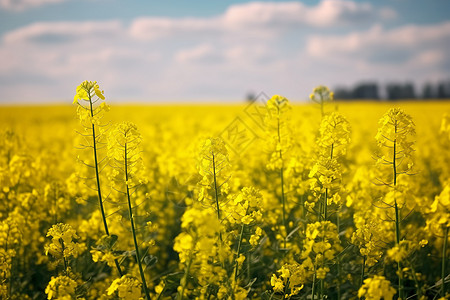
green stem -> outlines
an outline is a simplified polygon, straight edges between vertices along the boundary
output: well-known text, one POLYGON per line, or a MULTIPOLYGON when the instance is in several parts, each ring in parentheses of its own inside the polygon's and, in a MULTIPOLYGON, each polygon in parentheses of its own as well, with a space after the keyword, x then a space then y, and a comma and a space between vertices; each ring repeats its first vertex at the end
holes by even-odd
POLYGON ((136 257, 139 268, 139 270, 141 277, 144 290, 147 300, 151 300, 148 290, 142 265, 140 256, 139 251, 136 235, 134 223, 134 219, 132 211, 131 201, 130 196, 128 180, 129 178, 128 173, 127 150, 127 144, 126 142, 124 148, 125 152, 124 154, 125 176, 126 190, 127 196, 129 215, 130 219, 133 238, 136 253, 136 257))
POLYGON ((57 221, 57 215, 58 211, 57 213, 58 206, 57 199, 58 199, 57 194, 56 188, 55 187, 54 195, 55 199, 54 197, 54 224, 55 224, 59 223, 57 221))
MULTIPOLYGON (((399 211, 398 206, 396 200, 394 200, 395 218, 396 239, 396 245, 399 246, 400 240, 400 230, 399 211)), ((402 273, 402 267, 400 261, 397 264, 398 269, 398 273, 399 279, 398 277, 399 291, 399 297, 404 300, 403 278, 402 273)))
POLYGON ((235 285, 237 281, 238 269, 238 264, 237 260, 239 257, 243 235, 245 224, 242 224, 240 232, 238 245, 237 250, 235 262, 235 285))
MULTIPOLYGON (((325 193, 324 206, 323 211, 324 209, 324 220, 326 221, 328 216, 327 212, 327 208, 328 192, 328 188, 326 188, 325 193)), ((333 154, 334 146, 334 142, 331 146, 330 159, 331 161, 333 158, 333 154)))
POLYGON ((247 278, 249 282, 251 278, 251 252, 250 252, 248 253, 247 254, 247 278))
MULTIPOLYGON (((97 150, 97 144, 96 137, 95 126, 93 123, 92 126, 93 148, 94 152, 95 172, 96 176, 97 188, 98 197, 100 210, 101 211, 102 219, 106 235, 110 236, 105 214, 102 197, 100 181, 99 170, 97 150)), ((91 96, 90 91, 88 91, 87 90, 89 99, 90 107, 91 118, 95 117, 94 116, 92 99, 91 96)), ((114 259, 115 265, 118 271, 120 277, 124 276, 120 266, 120 265, 117 259, 114 259)))
POLYGON ((419 281, 416 275, 416 272, 414 268, 413 264, 409 263, 409 267, 411 268, 411 273, 414 280, 417 293, 417 297, 418 299, 422 299, 422 293, 419 281))
POLYGON ((186 267, 185 273, 181 281, 181 291, 180 289, 178 298, 181 300, 182 300, 184 296, 184 292, 187 282, 187 280, 191 265, 192 261, 192 251, 193 251, 192 249, 189 255, 189 258, 188 263, 186 267))
POLYGON ((68 267, 66 259, 64 255, 65 245, 64 247, 64 242, 62 238, 59 239, 59 240, 61 244, 62 250, 62 254, 64 266, 64 271, 67 275, 68 271, 68 267))
POLYGON ((279 153, 279 157, 282 163, 282 165, 280 169, 281 189, 282 210, 282 220, 283 224, 286 234, 284 241, 284 247, 286 250, 286 243, 287 243, 286 239, 288 232, 288 228, 286 222, 286 206, 284 192, 284 171, 282 151, 281 147, 280 118, 280 110, 278 106, 277 107, 277 111, 278 115, 277 120, 277 131, 279 147, 280 147, 279 153))
MULTIPOLYGON (((217 211, 217 215, 219 222, 221 222, 220 207, 219 202, 219 198, 217 184, 216 171, 215 156, 213 153, 212 157, 213 169, 214 188, 215 195, 215 199, 217 211)), ((219 230, 219 237, 221 243, 222 241, 222 235, 220 229, 219 230)))
POLYGON ((395 222, 396 238, 396 244, 398 245, 400 242, 400 232, 399 211, 398 206, 396 200, 394 200, 395 218, 396 218, 395 222))
POLYGON ((215 159, 215 155, 214 154, 212 155, 213 171, 214 187, 215 195, 215 199, 217 211, 217 216, 220 223, 221 218, 220 213, 219 199, 218 194, 217 184, 216 171, 215 159))
MULTIPOLYGON (((280 170, 281 186, 281 190, 282 206, 283 210, 282 217, 283 224, 285 229, 286 235, 284 239, 284 246, 285 250, 286 248, 288 229, 286 222, 286 207, 284 193, 284 181, 283 170, 283 166, 280 170)), ((281 155, 281 150, 280 152, 280 157, 281 155)))
POLYGON ((324 285, 324 279, 321 279, 320 284, 320 298, 323 299, 324 299, 324 288, 325 290, 324 285))
MULTIPOLYGON (((320 285, 319 298, 323 299, 324 297, 324 284, 325 278, 324 278, 320 280, 320 285)), ((323 271, 325 263, 324 255, 325 251, 321 253, 323 257, 321 267, 323 271)), ((322 237, 322 242, 325 243, 325 228, 322 228, 322 233, 323 239, 322 237)))
POLYGON ((362 286, 364 284, 365 268, 366 256, 363 256, 363 261, 361 267, 361 282, 360 286, 362 286))
POLYGON ((287 294, 290 283, 290 280, 288 279, 285 286, 283 291, 282 300, 284 300, 286 298, 286 294, 287 294))
POLYGON ((315 285, 316 281, 316 273, 314 273, 313 277, 312 288, 311 299, 314 300, 315 300, 315 293, 316 283, 315 285))
POLYGON ((323 207, 323 201, 319 201, 319 209, 317 211, 317 217, 318 221, 321 221, 322 219, 323 213, 322 215, 323 207))
MULTIPOLYGON (((395 221, 396 241, 396 245, 399 246, 401 234, 400 233, 400 214, 396 199, 394 198, 395 221)), ((397 144, 396 139, 394 139, 393 144, 393 158, 392 162, 393 168, 393 180, 394 190, 397 184, 397 175, 396 156, 396 152, 397 144)), ((404 299, 404 295, 403 280, 401 263, 399 261, 397 265, 398 269, 398 280, 399 298, 404 299)), ((394 129, 396 135, 397 133, 397 122, 394 123, 394 129)))
MULTIPOLYGON (((105 231, 105 232, 108 236, 110 235, 108 227, 106 220, 105 213, 103 205, 100 181, 99 170, 98 166, 97 149, 96 133, 94 124, 92 124, 93 147, 94 155, 95 168, 97 187, 98 196, 99 202, 99 206, 101 211, 103 223, 105 231)), ((94 117, 93 108, 93 104, 91 98, 90 93, 88 93, 89 95, 90 109, 92 119, 94 117)))
POLYGON ((445 228, 445 229, 443 245, 442 260, 441 279, 442 279, 441 292, 441 296, 445 298, 446 292, 445 280, 446 274, 446 269, 445 271, 446 265, 446 255, 447 249, 448 231, 448 227, 445 228))
MULTIPOLYGON (((337 280, 338 280, 337 285, 337 294, 338 292, 337 299, 340 300, 341 298, 341 289, 340 285, 341 281, 341 260, 339 255, 337 258, 337 261, 338 277, 337 280)), ((337 225, 337 230, 338 236, 339 238, 340 226, 340 206, 337 212, 337 221, 336 219, 337 225)))

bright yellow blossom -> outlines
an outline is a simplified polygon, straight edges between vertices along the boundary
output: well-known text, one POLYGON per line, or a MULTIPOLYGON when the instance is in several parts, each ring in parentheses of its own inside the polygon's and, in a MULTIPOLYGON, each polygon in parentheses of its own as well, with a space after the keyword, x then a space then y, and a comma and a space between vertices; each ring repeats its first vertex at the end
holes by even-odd
POLYGON ((75 299, 75 290, 78 284, 72 279, 67 276, 59 276, 57 277, 52 277, 50 281, 45 290, 48 300, 54 299, 59 300, 70 300, 75 299))
POLYGON ((379 276, 375 275, 375 276, 365 279, 364 283, 358 291, 358 297, 363 297, 367 300, 392 300, 394 295, 396 294, 396 290, 393 288, 388 280, 386 280, 384 276, 379 276))
POLYGON ((115 279, 107 290, 108 295, 111 295, 117 293, 119 299, 126 300, 138 300, 142 299, 141 296, 141 283, 135 278, 129 275, 125 275, 120 278, 115 279))

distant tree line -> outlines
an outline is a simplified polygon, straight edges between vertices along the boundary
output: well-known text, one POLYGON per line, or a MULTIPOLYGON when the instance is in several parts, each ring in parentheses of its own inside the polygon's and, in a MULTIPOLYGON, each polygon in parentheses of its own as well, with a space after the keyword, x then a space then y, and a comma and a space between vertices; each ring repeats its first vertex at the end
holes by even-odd
POLYGON ((413 83, 391 83, 386 85, 383 94, 381 89, 377 83, 371 82, 362 83, 358 84, 352 88, 339 87, 335 89, 334 96, 335 100, 355 100, 359 99, 376 100, 385 99, 390 101, 394 101, 404 99, 450 99, 450 81, 443 81, 436 84, 427 83, 420 89, 416 88, 413 83))

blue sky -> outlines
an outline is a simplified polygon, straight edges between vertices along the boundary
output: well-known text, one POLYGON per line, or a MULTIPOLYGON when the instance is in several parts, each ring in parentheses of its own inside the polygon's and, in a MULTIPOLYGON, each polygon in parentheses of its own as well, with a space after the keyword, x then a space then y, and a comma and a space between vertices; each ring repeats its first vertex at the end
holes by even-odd
POLYGON ((83 0, 0 0, 0 103, 40 103, 69 101, 77 85, 84 80, 97 80, 110 100, 114 102, 138 101, 173 102, 240 101, 248 92, 284 95, 293 100, 306 99, 314 86, 324 84, 332 88, 343 85, 349 87, 360 82, 373 80, 379 83, 412 81, 420 87, 425 82, 435 82, 450 79, 450 0, 390 0, 368 1, 334 0, 310 1, 185 1, 83 0))

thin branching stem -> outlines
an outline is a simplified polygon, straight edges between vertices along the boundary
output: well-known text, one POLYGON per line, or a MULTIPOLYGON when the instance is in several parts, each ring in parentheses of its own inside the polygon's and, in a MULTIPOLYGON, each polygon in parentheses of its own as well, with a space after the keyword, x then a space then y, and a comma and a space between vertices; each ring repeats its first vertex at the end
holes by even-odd
MULTIPOLYGON (((336 258, 337 262, 338 279, 337 286, 337 299, 340 300, 341 298, 341 258, 339 254, 336 258)), ((337 229, 338 237, 339 239, 340 227, 340 209, 341 207, 339 206, 336 216, 337 229)))
POLYGON ((217 215, 219 222, 221 221, 220 210, 219 200, 218 193, 217 183, 216 172, 216 165, 215 156, 216 155, 212 154, 212 159, 213 173, 214 185, 215 199, 217 211, 217 215))
POLYGON ((64 254, 65 249, 64 242, 62 238, 58 239, 60 240, 62 251, 62 255, 64 266, 64 271, 67 275, 68 273, 68 265, 65 257, 64 254))
POLYGON ((313 277, 312 287, 311 298, 313 300, 315 300, 315 294, 316 290, 315 292, 316 286, 316 272, 315 270, 313 277))
POLYGON ((181 281, 181 288, 179 291, 178 298, 181 300, 183 300, 185 288, 186 288, 188 278, 190 270, 191 265, 192 263, 193 249, 191 249, 186 267, 185 272, 181 281))
POLYGON ((239 258, 243 236, 243 235, 245 224, 242 224, 239 237, 238 245, 236 253, 235 264, 235 283, 237 283, 238 269, 239 266, 238 263, 237 259, 239 258))
MULTIPOLYGON (((281 166, 280 170, 281 190, 282 212, 282 220, 285 230, 287 236, 288 229, 286 221, 286 203, 284 189, 284 165, 282 151, 281 142, 280 113, 280 109, 278 105, 277 108, 277 114, 278 112, 277 121, 277 129, 279 148, 280 146, 279 153, 279 157, 282 165, 281 166)), ((284 247, 286 250, 286 245, 287 241, 285 236, 284 243, 284 247)))
POLYGON ((443 246, 442 255, 442 259, 441 278, 442 282, 441 289, 441 296, 444 297, 446 296, 446 287, 445 283, 446 271, 446 255, 447 249, 448 231, 448 227, 445 227, 444 236, 443 246))
POLYGON ((362 286, 364 282, 365 272, 365 265, 366 261, 366 257, 364 254, 363 259, 363 261, 361 267, 361 281, 360 286, 362 286))
MULTIPOLYGON (((221 222, 221 216, 220 211, 219 198, 217 182, 216 162, 214 153, 212 153, 212 160, 213 172, 214 188, 215 198, 217 213, 217 217, 219 222, 221 222)), ((222 234, 219 230, 219 237, 221 243, 222 241, 222 234)))
MULTIPOLYGON (((400 214, 396 199, 394 198, 395 221, 396 243, 397 246, 399 246, 401 237, 400 230, 400 214)), ((392 162, 393 170, 393 185, 395 190, 397 183, 397 164, 396 159, 397 139, 394 139, 393 144, 393 158, 392 162)), ((404 299, 404 293, 402 269, 400 260, 397 265, 398 269, 398 282, 399 298, 404 299)), ((394 127, 395 135, 397 135, 397 122, 394 122, 394 127)))
MULTIPOLYGON (((95 164, 95 168, 97 187, 97 189, 100 211, 101 209, 102 219, 106 235, 110 236, 109 230, 108 227, 106 220, 105 212, 103 204, 101 189, 99 171, 98 157, 97 150, 97 144, 95 126, 93 122, 92 124, 92 128, 93 148, 94 160, 95 164)), ((90 109, 91 116, 93 119, 94 114, 93 109, 93 102, 90 93, 88 93, 89 97, 90 109)), ((119 263, 117 259, 114 260, 117 269, 120 276, 123 276, 123 274, 119 263)))
POLYGON ((127 154, 127 143, 125 143, 125 157, 124 162, 125 172, 126 194, 127 192, 128 207, 131 226, 134 244, 136 253, 136 257, 141 277, 144 290, 146 297, 147 300, 151 299, 149 294, 148 289, 145 278, 145 275, 143 271, 139 249, 136 236, 134 221, 129 190, 129 185, 128 181, 129 177, 128 173, 127 154))

